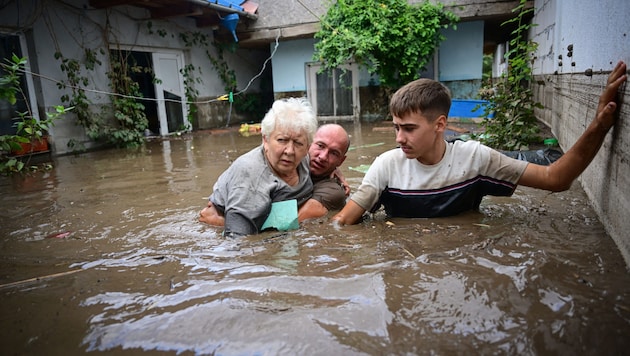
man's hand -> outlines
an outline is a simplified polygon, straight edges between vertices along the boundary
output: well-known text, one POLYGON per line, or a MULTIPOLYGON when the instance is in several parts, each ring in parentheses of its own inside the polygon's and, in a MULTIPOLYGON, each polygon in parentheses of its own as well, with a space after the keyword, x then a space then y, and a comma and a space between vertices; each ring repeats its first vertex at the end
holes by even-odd
POLYGON ((351 191, 350 187, 345 178, 341 172, 338 167, 331 173, 330 179, 331 178, 336 178, 341 184, 344 189, 344 194, 345 192, 346 197, 348 197, 351 191))
POLYGON ((607 131, 614 125, 618 115, 612 113, 616 112, 618 96, 618 91, 621 86, 627 79, 626 71, 627 67, 623 61, 619 61, 608 77, 606 86, 600 96, 596 115, 596 119, 603 129, 607 131))

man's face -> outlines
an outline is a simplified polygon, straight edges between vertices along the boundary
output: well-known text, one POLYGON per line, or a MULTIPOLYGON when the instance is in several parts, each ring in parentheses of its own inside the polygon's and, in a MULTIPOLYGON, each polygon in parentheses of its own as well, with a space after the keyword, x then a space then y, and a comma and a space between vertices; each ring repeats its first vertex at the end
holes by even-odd
POLYGON ((436 155, 436 148, 439 147, 438 141, 443 140, 443 133, 446 119, 443 116, 433 122, 429 122, 424 116, 418 113, 411 113, 401 117, 393 117, 393 123, 396 133, 396 142, 404 153, 408 159, 416 159, 422 163, 427 164, 435 164, 435 157, 441 158, 442 152, 436 155))
POLYGON ((312 176, 319 177, 329 176, 336 168, 342 164, 346 157, 345 153, 347 150, 347 136, 344 131, 336 128, 323 126, 315 134, 313 142, 309 148, 310 164, 310 171, 312 176))

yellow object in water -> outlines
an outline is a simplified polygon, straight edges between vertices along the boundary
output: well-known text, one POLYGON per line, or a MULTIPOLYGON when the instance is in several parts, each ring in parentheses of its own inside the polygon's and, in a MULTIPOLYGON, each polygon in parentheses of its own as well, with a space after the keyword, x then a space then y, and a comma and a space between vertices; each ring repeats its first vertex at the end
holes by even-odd
POLYGON ((250 124, 244 123, 246 124, 241 124, 239 131, 243 136, 248 136, 252 134, 256 134, 261 132, 260 124, 250 124))

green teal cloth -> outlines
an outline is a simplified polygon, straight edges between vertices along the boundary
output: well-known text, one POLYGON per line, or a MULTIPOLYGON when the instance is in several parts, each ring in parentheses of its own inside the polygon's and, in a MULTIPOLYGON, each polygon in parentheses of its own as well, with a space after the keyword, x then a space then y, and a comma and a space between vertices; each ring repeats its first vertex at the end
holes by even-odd
POLYGON ((265 230, 270 228, 274 228, 280 231, 294 230, 299 228, 298 215, 297 200, 295 199, 272 203, 271 212, 260 230, 265 230))
POLYGON ((363 173, 365 174, 370 167, 370 165, 368 164, 363 164, 356 167, 349 167, 350 170, 353 170, 358 172, 363 173))

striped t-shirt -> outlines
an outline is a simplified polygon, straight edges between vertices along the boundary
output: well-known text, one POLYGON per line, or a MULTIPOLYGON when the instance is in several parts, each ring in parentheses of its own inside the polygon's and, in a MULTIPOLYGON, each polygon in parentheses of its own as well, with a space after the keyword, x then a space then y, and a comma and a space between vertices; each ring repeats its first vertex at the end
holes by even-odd
POLYGON ((389 217, 438 217, 455 215, 468 210, 478 209, 484 195, 509 196, 514 192, 518 181, 527 166, 528 162, 511 158, 476 141, 456 141, 447 143, 445 155, 439 163, 434 165, 425 165, 414 159, 408 159, 400 149, 394 149, 386 152, 377 157, 367 172, 358 190, 351 196, 352 200, 364 209, 374 212, 382 205, 389 217))

